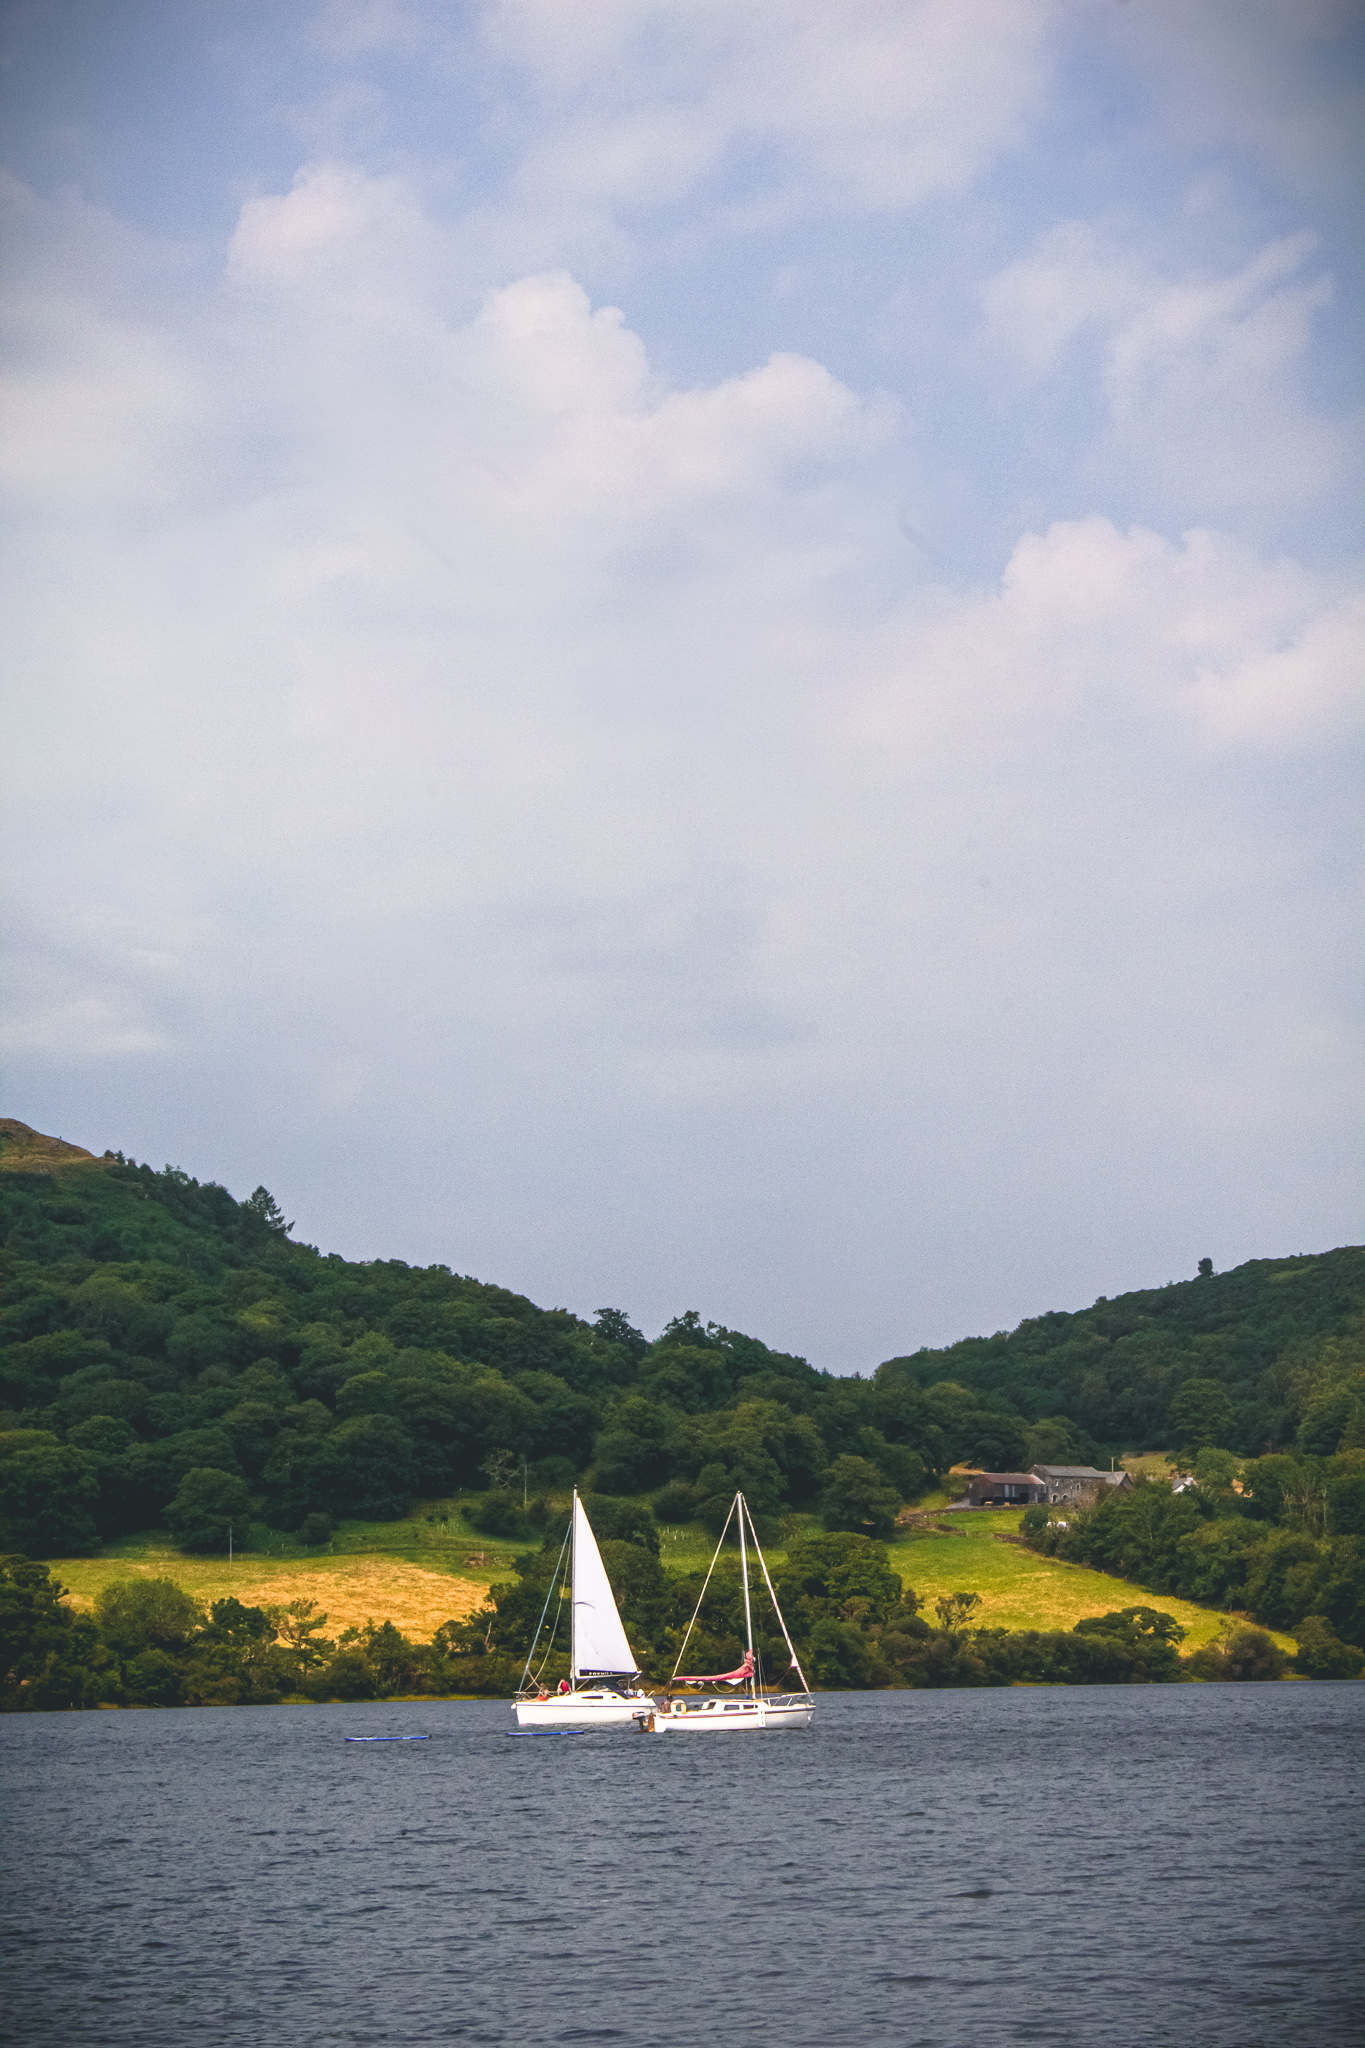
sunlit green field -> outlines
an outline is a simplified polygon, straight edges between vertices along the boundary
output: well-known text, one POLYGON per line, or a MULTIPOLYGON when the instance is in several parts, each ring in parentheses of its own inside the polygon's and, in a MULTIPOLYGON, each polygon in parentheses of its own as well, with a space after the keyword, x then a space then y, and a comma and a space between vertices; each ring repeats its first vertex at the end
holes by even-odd
MULTIPOLYGON (((905 1586, 920 1596, 927 1620, 934 1621, 933 1602, 947 1592, 975 1592, 981 1597, 978 1625, 1014 1629, 1069 1630, 1083 1617, 1143 1604, 1171 1614, 1187 1632, 1186 1651, 1216 1640, 1226 1616, 1172 1596, 1155 1594, 1124 1580, 1082 1566, 1051 1560, 1001 1537, 1017 1534, 1023 1511, 952 1511, 936 1518, 946 1533, 912 1534, 899 1530, 889 1546, 892 1563, 905 1586)), ((695 1523, 679 1531, 662 1531, 661 1554, 669 1569, 691 1570, 709 1561, 714 1541, 695 1523)), ((764 1547, 772 1570, 785 1559, 781 1546, 764 1547)), ((1277 1634, 1276 1639, 1291 1653, 1296 1646, 1291 1638, 1277 1634)), ((820 1525, 812 1519, 809 1526, 816 1533, 820 1525)))
MULTIPOLYGON (((891 1547, 892 1560, 904 1583, 922 1597, 932 1621, 932 1602, 946 1592, 967 1591, 981 1595, 980 1625, 1020 1629, 1071 1629, 1080 1618, 1139 1604, 1170 1613, 1188 1633, 1184 1649, 1189 1650, 1215 1640, 1226 1616, 1169 1595, 1152 1593, 1134 1584, 1083 1566, 1051 1560, 1000 1537, 1017 1531, 1023 1512, 987 1510, 946 1514, 940 1519, 962 1533, 909 1538, 899 1535, 891 1547)), ((1276 1640, 1291 1653, 1296 1646, 1290 1637, 1277 1635, 1276 1640)))

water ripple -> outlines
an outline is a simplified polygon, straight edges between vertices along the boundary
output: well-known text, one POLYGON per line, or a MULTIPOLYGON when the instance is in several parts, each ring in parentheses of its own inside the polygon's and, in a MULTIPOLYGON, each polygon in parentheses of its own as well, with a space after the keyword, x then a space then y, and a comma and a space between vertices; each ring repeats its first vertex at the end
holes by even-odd
POLYGON ((1277 1686, 826 1696, 815 1727, 730 1745, 593 1733, 572 1744, 506 1744, 507 1708, 487 1703, 12 1717, 2 1727, 7 1770, 8 2041, 16 2048, 353 2048, 605 2043, 671 2047, 896 2048, 1133 2048, 1331 2048, 1358 2039, 1356 1816, 1365 1685, 1277 1686), (428 1733, 424 1744, 345 1744, 352 1732, 428 1733))

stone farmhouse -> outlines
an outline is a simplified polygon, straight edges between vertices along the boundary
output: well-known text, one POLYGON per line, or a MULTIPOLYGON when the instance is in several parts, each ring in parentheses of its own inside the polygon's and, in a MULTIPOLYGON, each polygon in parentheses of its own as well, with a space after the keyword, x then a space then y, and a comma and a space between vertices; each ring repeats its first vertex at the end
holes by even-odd
POLYGON ((1102 1471, 1092 1467, 1071 1467, 1038 1464, 1031 1468, 1028 1477, 1044 1489, 1037 1497, 1051 1504, 1087 1504, 1097 1498, 1104 1489, 1129 1490, 1133 1483, 1130 1475, 1122 1471, 1102 1471))

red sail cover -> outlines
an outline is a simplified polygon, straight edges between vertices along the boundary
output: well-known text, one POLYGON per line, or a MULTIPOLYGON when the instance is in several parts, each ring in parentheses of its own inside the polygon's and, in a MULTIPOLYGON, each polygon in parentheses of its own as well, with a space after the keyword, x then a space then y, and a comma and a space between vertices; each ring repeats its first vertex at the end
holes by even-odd
POLYGON ((726 1674, 680 1675, 676 1682, 692 1684, 713 1683, 740 1684, 754 1675, 754 1658, 753 1651, 748 1651, 740 1668, 726 1674))

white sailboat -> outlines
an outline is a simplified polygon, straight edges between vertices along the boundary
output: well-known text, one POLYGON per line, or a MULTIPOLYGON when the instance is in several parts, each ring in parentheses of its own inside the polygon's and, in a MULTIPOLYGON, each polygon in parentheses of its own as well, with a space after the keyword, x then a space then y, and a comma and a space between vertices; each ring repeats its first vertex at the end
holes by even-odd
POLYGON ((730 1696, 709 1694, 698 1697, 670 1697, 642 1717, 641 1728, 650 1733, 746 1732, 762 1729, 811 1725, 815 1704, 782 1614, 744 1496, 737 1491, 674 1668, 670 1686, 677 1685, 723 1684, 735 1689, 730 1696), (737 1518, 747 1642, 746 1657, 736 1670, 720 1674, 680 1675, 687 1647, 732 1519, 737 1518), (794 1670, 802 1688, 799 1692, 767 1693, 761 1688, 754 1648, 748 1550, 751 1543, 790 1656, 789 1670, 794 1670))
POLYGON ((635 1723, 653 1708, 653 1697, 629 1683, 639 1675, 594 1534, 575 1490, 570 1524, 513 1707, 519 1728, 568 1730, 635 1723), (541 1669, 553 1645, 559 1617, 561 1577, 566 1549, 569 1556, 570 1614, 570 1677, 554 1694, 531 1678, 531 1668, 552 1600, 556 1609, 541 1669))

